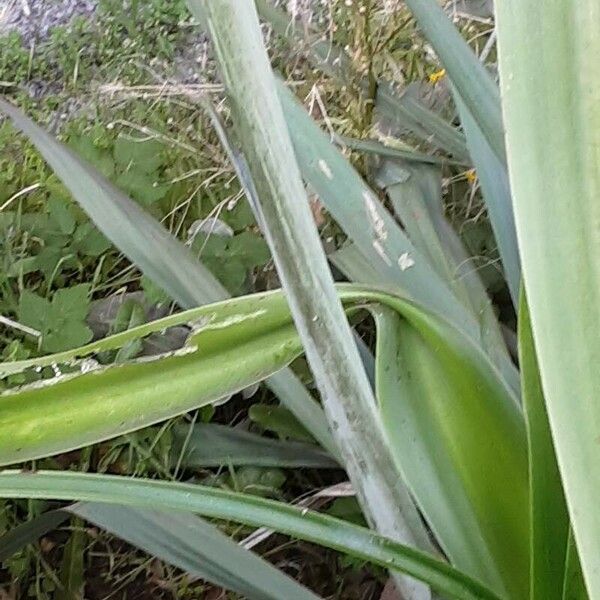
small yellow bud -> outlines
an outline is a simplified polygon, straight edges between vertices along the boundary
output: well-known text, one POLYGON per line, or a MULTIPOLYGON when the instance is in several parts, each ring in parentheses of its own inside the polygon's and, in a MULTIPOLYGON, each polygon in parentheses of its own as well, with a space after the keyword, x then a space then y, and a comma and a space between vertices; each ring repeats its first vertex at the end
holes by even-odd
POLYGON ((446 70, 445 69, 441 69, 429 75, 429 82, 435 84, 439 81, 444 78, 446 74, 446 70))

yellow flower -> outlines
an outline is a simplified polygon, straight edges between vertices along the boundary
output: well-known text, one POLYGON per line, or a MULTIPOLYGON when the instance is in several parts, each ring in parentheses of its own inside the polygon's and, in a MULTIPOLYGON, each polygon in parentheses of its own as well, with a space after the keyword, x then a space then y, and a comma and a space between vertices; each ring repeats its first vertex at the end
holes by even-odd
POLYGON ((477 175, 475 169, 470 169, 465 172, 465 177, 467 181, 471 184, 475 183, 477 179, 477 175))
POLYGON ((441 69, 429 75, 429 82, 435 84, 439 81, 444 78, 446 74, 446 70, 445 69, 441 69))

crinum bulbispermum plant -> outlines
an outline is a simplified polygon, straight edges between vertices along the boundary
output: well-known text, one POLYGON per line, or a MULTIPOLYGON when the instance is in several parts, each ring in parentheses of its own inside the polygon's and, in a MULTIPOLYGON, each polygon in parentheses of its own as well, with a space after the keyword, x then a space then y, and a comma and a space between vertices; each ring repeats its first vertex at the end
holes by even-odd
MULTIPOLYGON (((593 339, 566 375, 556 363, 557 340, 547 319, 563 305, 552 303, 560 275, 574 257, 585 261, 584 275, 572 282, 587 304, 563 319, 570 351, 594 314, 594 241, 592 195, 599 166, 584 150, 594 148, 594 105, 593 84, 572 100, 565 90, 540 105, 564 127, 532 131, 544 111, 524 123, 520 106, 535 109, 530 87, 572 60, 573 69, 589 67, 579 39, 567 33, 563 22, 585 25, 586 41, 593 45, 593 3, 551 3, 547 12, 531 2, 501 2, 500 34, 509 146, 505 151, 499 94, 492 80, 433 0, 408 2, 450 76, 468 147, 482 180, 486 200, 515 298, 519 271, 505 161, 511 165, 519 239, 524 251, 525 283, 532 302, 533 338, 523 298, 520 310, 520 375, 506 351, 495 316, 477 274, 455 277, 466 253, 444 219, 435 189, 435 168, 424 158, 388 167, 382 184, 401 219, 402 227, 269 69, 253 4, 224 1, 189 2, 192 10, 208 24, 229 95, 238 138, 247 162, 238 159, 238 170, 271 247, 285 290, 224 301, 225 291, 172 237, 100 176, 8 104, 1 107, 30 138, 104 233, 182 306, 190 310, 59 355, 2 365, 4 375, 42 364, 68 363, 175 324, 194 323, 193 332, 182 350, 148 361, 74 372, 39 386, 11 390, 0 398, 0 460, 5 465, 81 447, 131 431, 212 402, 266 378, 280 398, 346 468, 371 524, 387 537, 322 515, 278 503, 200 486, 61 472, 26 475, 10 471, 0 474, 2 495, 95 501, 150 508, 168 508, 265 526, 342 550, 404 574, 396 580, 407 598, 429 598, 433 592, 452 598, 585 598, 546 414, 533 343, 535 337, 561 468, 568 469, 567 504, 576 511, 573 525, 591 598, 595 589, 594 522, 589 503, 596 479, 584 479, 582 469, 593 457, 593 339), (308 210, 300 176, 312 186, 352 243, 331 257, 351 279, 368 283, 333 287, 308 210), (582 233, 551 238, 552 249, 543 260, 528 238, 530 222, 536 245, 546 231, 539 204, 551 188, 558 206, 567 191, 586 199, 563 223, 582 233), (374 391, 368 386, 342 311, 369 310, 377 326, 374 391), (548 27, 537 29, 540 49, 551 43, 541 32, 557 31, 561 60, 546 61, 531 80, 535 53, 527 55, 525 25, 538 20, 548 27), (286 368, 305 349, 323 399, 324 413, 286 368), (564 424, 565 382, 582 393, 575 423, 564 424), (575 109, 576 135, 566 151, 556 141, 565 135, 568 109, 575 109), (542 145, 549 140, 556 155, 551 174, 544 170, 542 145), (576 432, 582 431, 580 465, 570 451, 576 432), (562 178, 568 166, 579 175, 569 187, 562 178), (545 177, 529 177, 524 165, 545 177)), ((559 207, 544 216, 561 232, 559 207)), ((309 593, 281 580, 288 597, 309 593)), ((385 94, 387 106, 407 106, 385 94)), ((93 510, 82 511, 93 522, 93 510)))

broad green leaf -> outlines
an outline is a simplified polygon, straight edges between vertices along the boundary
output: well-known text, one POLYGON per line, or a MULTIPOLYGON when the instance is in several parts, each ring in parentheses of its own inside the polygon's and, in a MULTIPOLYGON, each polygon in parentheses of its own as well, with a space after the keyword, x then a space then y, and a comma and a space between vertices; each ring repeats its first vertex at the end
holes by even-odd
POLYGON ((87 342, 92 338, 92 332, 84 323, 71 320, 60 321, 56 320, 56 326, 46 333, 43 339, 42 348, 46 351, 52 352, 75 347, 87 342))
POLYGON ((250 599, 263 600, 318 600, 317 596, 256 555, 244 549, 208 522, 186 512, 168 512, 97 503, 77 503, 68 510, 166 562, 184 570, 195 578, 200 578, 235 592, 250 599))
POLYGON ((113 157, 107 149, 97 147, 91 137, 84 135, 73 137, 68 140, 68 145, 75 154, 92 165, 105 177, 110 178, 114 176, 115 168, 113 157))
POLYGON ((470 113, 480 129, 492 150, 501 161, 505 162, 504 133, 500 97, 497 85, 457 30, 436 0, 406 0, 406 3, 415 17, 425 36, 434 49, 470 113))
POLYGON ((590 598, 600 597, 600 512, 597 507, 600 490, 600 403, 600 338, 596 334, 600 317, 600 270, 597 265, 600 245, 600 161, 598 157, 598 141, 600 137, 600 68, 599 3, 595 0, 535 2, 531 0, 497 2, 501 78, 507 139, 509 169, 519 244, 535 343, 548 415, 574 533, 590 598))
POLYGON ((54 293, 52 300, 52 307, 53 317, 59 320, 83 320, 87 315, 89 308, 89 302, 90 284, 80 284, 67 288, 61 288, 54 293))
POLYGON ((281 489, 287 478, 285 472, 278 468, 268 468, 252 466, 244 466, 230 473, 228 479, 228 484, 237 491, 251 494, 263 497, 276 497, 281 493, 281 489))
POLYGON ((55 292, 51 302, 27 290, 23 291, 19 305, 19 318, 22 323, 40 332, 41 336, 41 349, 47 352, 55 352, 80 346, 91 340, 93 334, 84 321, 89 308, 89 294, 90 286, 85 283, 68 288, 61 288, 55 292))
POLYGON ((77 226, 70 244, 75 250, 85 256, 98 257, 109 249, 111 245, 108 239, 90 222, 86 222, 77 226))
POLYGON ((149 205, 163 198, 168 193, 168 186, 158 183, 155 176, 149 175, 143 171, 132 168, 119 175, 115 180, 115 184, 130 196, 144 205, 149 205))
POLYGON ((21 295, 19 302, 18 316, 19 320, 22 324, 41 332, 45 327, 47 315, 49 313, 51 305, 49 301, 26 289, 24 289, 21 295))
POLYGON ((522 397, 528 437, 531 516, 531 600, 562 600, 563 586, 569 531, 569 519, 550 430, 538 368, 536 353, 525 295, 522 293, 519 312, 519 362, 521 369, 522 397))
POLYGON ((116 163, 124 170, 128 170, 133 167, 145 173, 153 173, 162 165, 163 161, 162 152, 165 146, 155 139, 137 139, 124 135, 120 135, 115 142, 113 152, 116 163))
POLYGON ((237 428, 210 423, 197 423, 190 431, 190 426, 184 425, 177 426, 172 430, 173 446, 170 456, 172 465, 180 464, 188 468, 216 467, 231 465, 236 466, 249 465, 253 466, 299 468, 305 467, 320 468, 340 468, 339 464, 316 445, 292 441, 283 441, 269 438, 237 428))
MULTIPOLYGON (((188 4, 193 14, 206 23, 224 82, 231 100, 232 116, 257 194, 260 223, 267 240, 310 366, 322 398, 324 410, 347 471, 363 507, 377 530, 404 542, 428 549, 430 545, 415 508, 397 472, 377 416, 372 391, 341 304, 337 296, 295 157, 254 4, 224 0, 205 2, 189 0, 188 4)), ((430 590, 419 582, 399 576, 397 584, 409 600, 430 598, 430 590)))
MULTIPOLYGON (((9 390, 0 396, 0 464, 10 464, 83 446, 116 436, 214 402, 264 378, 285 366, 300 353, 301 347, 283 295, 255 296, 200 308, 193 311, 197 330, 184 348, 159 357, 147 358, 106 367, 93 368, 84 362, 72 373, 67 373, 32 386, 9 390), (65 420, 69 427, 65 433, 65 420)), ((114 337, 119 340, 130 340, 140 331, 150 331, 156 324, 126 331, 114 337)), ((61 361, 58 355, 47 359, 53 364, 61 361)), ((161 323, 173 322, 173 315, 161 323)))
MULTIPOLYGON (((10 116, 16 126, 28 136, 100 230, 122 251, 161 289, 166 290, 173 299, 183 307, 188 308, 228 298, 229 294, 219 281, 200 263, 193 256, 188 249, 169 233, 164 227, 118 190, 104 177, 79 158, 10 104, 0 99, 0 110, 10 116)), ((272 376, 266 383, 288 408, 292 411, 324 448, 336 456, 337 450, 327 426, 322 409, 290 370, 286 369, 272 376)), ((13 223, 16 217, 10 216, 8 224, 13 223)), ((34 223, 38 224, 39 216, 35 214, 34 223)), ((90 144, 83 143, 89 150, 90 144)))
POLYGON ((264 527, 344 552, 388 569, 396 569, 423 580, 445 597, 461 600, 500 600, 498 596, 484 586, 442 562, 416 550, 403 546, 368 529, 356 526, 323 514, 279 502, 208 487, 179 483, 152 481, 114 476, 38 471, 27 475, 16 471, 1 471, 0 476, 0 497, 47 498, 109 503, 164 510, 191 512, 210 517, 237 521, 251 526, 264 527))
POLYGON ((490 362, 469 340, 442 320, 431 320, 424 314, 403 310, 404 320, 395 312, 383 308, 373 310, 377 325, 377 396, 387 434, 402 474, 428 523, 452 564, 474 577, 478 577, 499 595, 519 600, 526 597, 529 590, 529 537, 527 448, 523 418, 513 394, 502 382, 490 362), (506 484, 510 480, 510 494, 506 494, 506 484))
POLYGON ((57 198, 50 198, 47 203, 47 206, 51 223, 59 229, 61 233, 67 235, 72 234, 76 224, 74 217, 65 202, 57 198))

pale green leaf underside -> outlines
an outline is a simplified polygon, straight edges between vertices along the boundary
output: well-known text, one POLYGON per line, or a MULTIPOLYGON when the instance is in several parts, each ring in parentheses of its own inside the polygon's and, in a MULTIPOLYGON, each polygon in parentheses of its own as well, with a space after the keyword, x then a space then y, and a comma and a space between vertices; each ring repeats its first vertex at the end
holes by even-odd
POLYGON ((590 597, 600 597, 600 512, 597 505, 600 492, 600 368, 600 338, 597 334, 600 317, 600 202, 600 68, 599 3, 595 0, 505 0, 496 3, 501 83, 509 169, 521 259, 541 377, 551 429, 575 537, 590 597))

